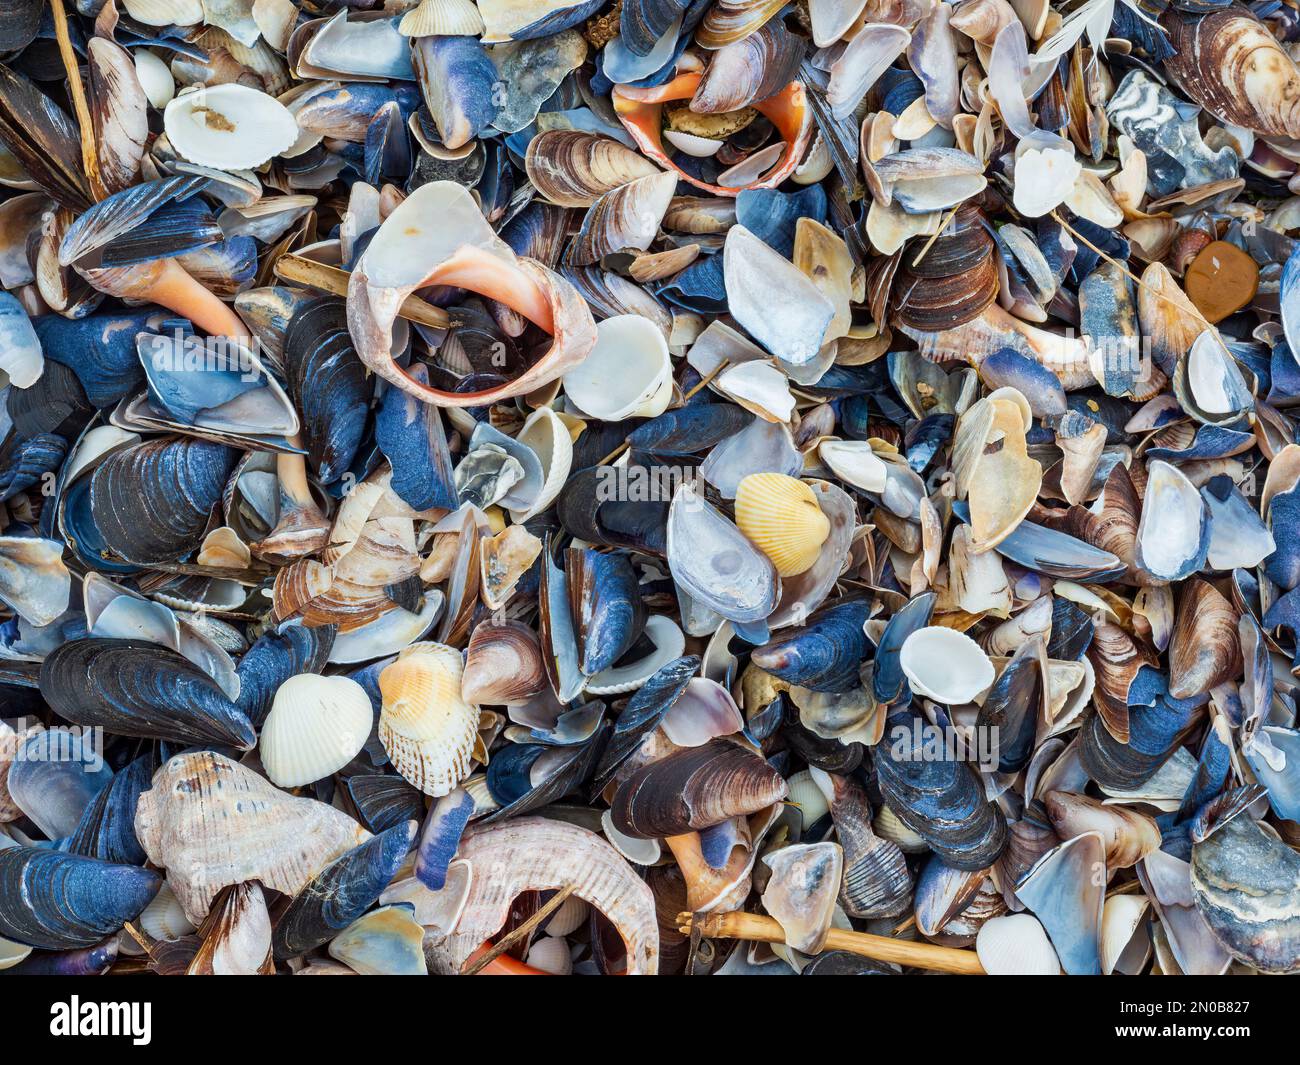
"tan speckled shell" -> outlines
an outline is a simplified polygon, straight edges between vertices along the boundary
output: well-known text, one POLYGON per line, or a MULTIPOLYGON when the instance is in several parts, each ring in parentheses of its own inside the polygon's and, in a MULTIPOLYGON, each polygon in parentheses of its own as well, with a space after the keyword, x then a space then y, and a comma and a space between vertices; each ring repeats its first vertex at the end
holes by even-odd
POLYGON ((135 820, 136 833, 150 861, 167 870, 167 881, 192 922, 202 922, 218 892, 224 887, 253 880, 292 896, 331 861, 371 837, 356 821, 324 803, 283 793, 258 774, 213 751, 202 751, 175 756, 155 775, 152 788, 140 797, 135 820))
POLYGON ((472 882, 468 898, 454 932, 445 939, 426 948, 432 969, 447 973, 458 973, 470 955, 505 924, 511 902, 523 892, 574 886, 574 895, 598 909, 618 930, 626 945, 629 975, 655 975, 658 969, 659 937, 654 898, 648 886, 607 842, 593 833, 557 820, 523 817, 471 834, 461 845, 459 857, 471 863, 472 882))

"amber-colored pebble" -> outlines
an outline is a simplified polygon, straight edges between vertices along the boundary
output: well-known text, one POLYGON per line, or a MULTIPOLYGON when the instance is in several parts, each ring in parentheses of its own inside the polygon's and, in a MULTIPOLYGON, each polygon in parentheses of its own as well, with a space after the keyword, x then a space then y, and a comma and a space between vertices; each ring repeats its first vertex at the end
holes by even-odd
POLYGON ((1250 304, 1258 288, 1259 268, 1249 255, 1232 244, 1222 241, 1212 241, 1199 253, 1188 268, 1185 277, 1185 288, 1188 296, 1209 322, 1216 323, 1250 304))

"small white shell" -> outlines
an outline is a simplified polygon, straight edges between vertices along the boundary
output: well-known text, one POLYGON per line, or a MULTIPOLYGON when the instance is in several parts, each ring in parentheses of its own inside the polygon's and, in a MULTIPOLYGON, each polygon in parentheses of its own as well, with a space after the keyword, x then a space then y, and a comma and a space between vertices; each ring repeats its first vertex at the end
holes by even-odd
POLYGON ((613 666, 592 677, 584 689, 593 696, 608 696, 621 694, 637 689, 666 664, 683 654, 685 649, 685 639, 679 627, 670 618, 660 615, 651 615, 647 620, 643 635, 654 644, 654 650, 641 658, 621 666, 613 666))
POLYGON ((590 911, 590 904, 579 898, 571 895, 551 916, 545 925, 545 930, 548 935, 556 937, 564 937, 573 933, 587 921, 590 911))
POLYGON ((872 827, 877 835, 894 843, 905 853, 910 854, 924 853, 930 849, 925 839, 901 821, 893 810, 886 804, 881 804, 872 827))
POLYGON ((992 685, 995 678, 995 670, 988 656, 974 640, 957 630, 941 626, 929 626, 916 631, 907 638, 900 652, 900 664, 914 692, 951 706, 969 702, 992 685))
POLYGON ((792 775, 787 781, 788 801, 798 807, 802 818, 802 823, 805 828, 809 827, 829 812, 829 805, 823 792, 814 780, 809 770, 803 770, 792 775))
POLYGON ((635 314, 613 316, 597 324, 597 343, 582 362, 563 376, 564 393, 586 414, 604 421, 619 421, 633 417, 656 417, 666 409, 672 395, 672 366, 665 336, 651 320, 635 314))
POLYGON ((664 139, 686 155, 699 158, 708 158, 716 155, 723 145, 723 141, 703 137, 675 130, 665 130, 663 134, 664 139))
POLYGON ((568 944, 565 939, 549 935, 544 935, 536 940, 529 949, 525 962, 528 966, 556 975, 570 975, 572 971, 572 960, 568 944))
POLYGON ((136 920, 136 924, 153 940, 174 941, 194 931, 196 926, 186 915, 184 910, 168 883, 164 882, 161 886, 158 893, 136 920))
POLYGON ((873 452, 869 443, 865 441, 828 439, 821 442, 818 448, 819 457, 837 477, 864 491, 879 493, 885 491, 887 480, 887 468, 885 462, 873 452))
POLYGON ((139 22, 151 26, 191 26, 203 21, 204 13, 201 0, 123 0, 126 13, 139 22))
POLYGON ((573 453, 572 440, 568 427, 550 407, 539 407, 528 416, 515 438, 517 442, 531 448, 540 461, 544 480, 540 494, 526 510, 511 509, 512 520, 520 525, 547 508, 557 497, 567 481, 571 469, 573 453))
POLYGON ((1130 894, 1119 894, 1106 899, 1103 908, 1101 935, 1101 953, 1103 974, 1111 975, 1132 941, 1149 908, 1149 901, 1144 895, 1130 894))
POLYGON ((290 148, 300 136, 297 122, 288 109, 266 93, 235 83, 227 83, 183 93, 167 104, 164 113, 164 125, 168 139, 178 154, 191 162, 223 170, 255 169, 290 148))
POLYGON ((1043 927, 1035 917, 1026 913, 990 918, 981 927, 976 939, 976 951, 981 963, 989 975, 1060 975, 1060 965, 1055 951, 1043 927))
POLYGON ((662 853, 660 842, 656 839, 638 839, 622 834, 613 824, 611 810, 607 809, 601 815, 602 832, 611 845, 628 861, 639 866, 651 866, 658 862, 662 853))
POLYGON ((346 677, 302 674, 289 678, 278 688, 260 736, 260 753, 263 766, 272 782, 284 788, 298 787, 327 777, 346 766, 364 747, 373 723, 373 712, 369 697, 359 683, 346 677))
POLYGON ((167 65, 153 52, 143 47, 132 50, 132 56, 139 81, 150 104, 157 109, 163 109, 175 97, 175 82, 167 65))

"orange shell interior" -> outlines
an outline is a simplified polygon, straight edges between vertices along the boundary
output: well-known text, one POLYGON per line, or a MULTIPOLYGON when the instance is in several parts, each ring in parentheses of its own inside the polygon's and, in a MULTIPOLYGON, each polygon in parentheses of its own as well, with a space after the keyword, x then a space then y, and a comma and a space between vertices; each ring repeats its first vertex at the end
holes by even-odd
MULTIPOLYGON (((645 89, 614 85, 613 98, 615 112, 641 149, 693 185, 718 196, 735 197, 742 189, 712 185, 689 175, 671 161, 662 141, 661 114, 664 103, 693 98, 702 77, 701 73, 682 73, 664 85, 645 89)), ((771 121, 786 145, 786 150, 779 164, 761 180, 742 188, 761 188, 774 187, 790 175, 798 165, 810 133, 806 94, 802 83, 792 81, 784 90, 752 106, 771 121)))

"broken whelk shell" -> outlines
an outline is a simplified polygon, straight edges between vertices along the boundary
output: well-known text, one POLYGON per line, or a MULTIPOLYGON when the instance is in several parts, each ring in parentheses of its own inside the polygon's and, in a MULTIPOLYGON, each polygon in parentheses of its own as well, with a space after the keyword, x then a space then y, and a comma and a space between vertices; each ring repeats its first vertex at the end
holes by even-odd
POLYGON ((178 96, 168 103, 164 112, 164 124, 170 144, 185 160, 223 170, 249 170, 260 166, 289 148, 299 136, 298 125, 292 114, 274 98, 244 85, 229 83, 202 87, 178 96))
POLYGON ((800 81, 793 81, 778 93, 764 100, 755 101, 753 106, 771 122, 784 148, 781 158, 757 180, 745 186, 731 187, 706 182, 676 165, 663 147, 661 113, 665 103, 693 98, 703 80, 701 74, 688 71, 659 86, 643 88, 622 84, 613 85, 612 98, 615 113, 641 152, 657 164, 678 174, 680 178, 715 196, 734 197, 744 188, 775 188, 793 174, 808 147, 814 126, 805 87, 800 81))
POLYGON ((317 871, 370 836, 368 832, 346 815, 321 802, 281 792, 257 774, 214 752, 196 752, 174 756, 155 776, 152 788, 141 796, 135 818, 136 833, 151 862, 167 871, 167 881, 192 922, 201 923, 220 888, 253 880, 289 895, 295 895, 317 871))
POLYGON ((376 374, 419 399, 445 407, 479 406, 530 393, 553 381, 584 360, 596 343, 597 333, 589 308, 571 284, 534 259, 518 258, 493 231, 467 190, 451 182, 434 181, 418 188, 385 219, 350 275, 348 294, 348 324, 358 356, 376 374), (517 378, 480 391, 452 393, 423 384, 399 368, 391 355, 392 329, 402 302, 416 290, 434 284, 460 287, 500 302, 553 336, 551 348, 517 378))
POLYGON ((472 869, 469 893, 455 925, 446 937, 428 947, 431 962, 438 971, 458 974, 468 958, 505 925, 511 903, 523 892, 553 890, 572 886, 574 895, 586 902, 614 926, 625 945, 628 975, 655 974, 658 968, 659 940, 653 893, 627 862, 600 836, 558 820, 521 817, 468 834, 458 854, 472 869))

